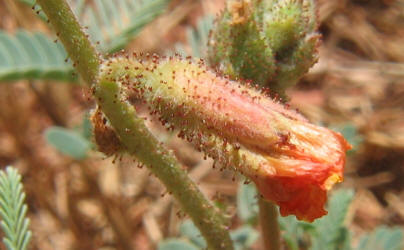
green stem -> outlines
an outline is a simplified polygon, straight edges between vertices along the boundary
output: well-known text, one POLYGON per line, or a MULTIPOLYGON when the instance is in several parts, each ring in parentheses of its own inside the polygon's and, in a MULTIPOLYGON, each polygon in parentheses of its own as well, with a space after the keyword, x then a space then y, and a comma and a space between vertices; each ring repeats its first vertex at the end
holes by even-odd
POLYGON ((73 61, 76 68, 85 81, 90 85, 95 82, 98 71, 99 64, 100 59, 96 50, 79 24, 69 6, 65 0, 37 0, 45 14, 46 14, 55 30, 57 35, 63 44, 69 55, 73 61))
POLYGON ((264 245, 264 249, 269 250, 277 250, 281 249, 280 236, 280 231, 278 221, 278 211, 276 206, 274 203, 267 201, 262 198, 259 198, 259 216, 262 233, 262 236, 264 245))
POLYGON ((171 152, 165 149, 148 131, 143 119, 136 116, 133 106, 125 101, 121 101, 119 84, 115 82, 101 81, 96 88, 95 95, 101 108, 111 123, 129 153, 136 155, 137 159, 148 166, 151 172, 161 180, 166 187, 168 192, 172 193, 184 210, 190 216, 205 238, 210 249, 233 249, 231 240, 226 227, 227 221, 208 200, 207 201, 194 182, 190 180, 187 174, 181 167, 171 152))
MULTIPOLYGON (((152 173, 158 177, 165 185, 168 191, 172 193, 181 205, 184 211, 188 213, 205 238, 210 249, 233 249, 232 242, 226 227, 227 221, 205 197, 176 160, 172 153, 166 150, 151 134, 145 125, 143 120, 137 116, 133 107, 120 96, 120 87, 117 83, 102 81, 95 85, 95 94, 98 104, 116 131, 127 151, 148 167, 152 173)), ((37 0, 50 21, 75 64, 78 71, 89 85, 96 83, 100 61, 97 52, 88 39, 65 0, 37 0)))

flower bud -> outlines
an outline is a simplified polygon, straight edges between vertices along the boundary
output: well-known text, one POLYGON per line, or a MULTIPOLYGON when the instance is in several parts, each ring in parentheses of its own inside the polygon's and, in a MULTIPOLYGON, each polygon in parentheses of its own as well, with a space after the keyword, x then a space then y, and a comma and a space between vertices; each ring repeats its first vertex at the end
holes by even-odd
POLYGON ((177 129, 180 137, 188 140, 198 149, 214 159, 222 167, 234 168, 254 181, 263 197, 279 204, 282 215, 294 214, 300 219, 311 221, 325 214, 324 205, 327 191, 333 184, 342 181, 346 150, 350 147, 340 134, 327 129, 310 124, 303 116, 279 103, 269 99, 267 95, 244 84, 239 83, 211 71, 202 60, 196 62, 178 57, 163 59, 156 56, 146 56, 146 58, 138 58, 120 57, 104 62, 101 68, 101 81, 119 82, 124 92, 131 91, 139 98, 147 103, 152 114, 158 115, 161 122, 169 129, 177 129))
POLYGON ((92 112, 91 116, 91 120, 93 128, 94 141, 97 146, 98 151, 102 152, 107 156, 117 155, 125 150, 124 146, 121 143, 119 138, 112 127, 107 124, 107 120, 99 108, 98 108, 92 112))
POLYGON ((317 50, 320 35, 316 31, 317 26, 315 8, 313 0, 229 0, 226 8, 216 21, 215 27, 211 33, 208 45, 208 57, 211 64, 230 76, 234 79, 241 78, 251 80, 262 87, 268 87, 272 90, 283 95, 284 90, 294 84, 317 60, 317 50))

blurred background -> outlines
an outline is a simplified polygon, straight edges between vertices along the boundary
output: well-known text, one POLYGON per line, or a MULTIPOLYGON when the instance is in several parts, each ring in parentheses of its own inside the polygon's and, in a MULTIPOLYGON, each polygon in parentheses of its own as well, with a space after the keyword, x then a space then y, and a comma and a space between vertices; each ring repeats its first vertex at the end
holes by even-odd
MULTIPOLYGON (((167 238, 179 238, 187 240, 187 218, 156 178, 127 156, 107 158, 96 151, 92 139, 89 111, 95 106, 88 89, 83 88, 63 48, 46 22, 46 18, 32 0, 0 0, 0 168, 11 165, 17 168, 22 175, 33 235, 30 245, 31 249, 154 249, 167 238)), ((349 228, 351 245, 358 250, 367 234, 368 245, 374 232, 382 226, 393 228, 387 236, 401 239, 404 219, 404 0, 318 0, 320 29, 324 39, 319 50, 320 60, 289 94, 292 106, 298 109, 312 122, 342 132, 354 147, 348 154, 344 181, 338 188, 355 191, 341 226, 349 228)), ((129 52, 136 51, 165 54, 177 52, 202 57, 206 54, 206 42, 213 18, 224 7, 224 0, 70 0, 72 7, 100 51, 110 54, 124 48, 129 52)), ((212 169, 212 159, 203 160, 203 156, 173 134, 168 134, 154 119, 147 119, 156 136, 175 152, 178 158, 208 197, 214 200, 231 218, 231 228, 237 230, 249 224, 248 243, 244 242, 240 249, 263 249, 257 233, 258 227, 243 206, 245 190, 239 184, 243 180, 231 172, 212 169)), ((301 233, 296 240, 298 249, 308 249, 310 243, 301 233)), ((283 233, 289 234, 289 222, 284 222, 283 233)), ((403 249, 386 245, 385 249, 403 249)))

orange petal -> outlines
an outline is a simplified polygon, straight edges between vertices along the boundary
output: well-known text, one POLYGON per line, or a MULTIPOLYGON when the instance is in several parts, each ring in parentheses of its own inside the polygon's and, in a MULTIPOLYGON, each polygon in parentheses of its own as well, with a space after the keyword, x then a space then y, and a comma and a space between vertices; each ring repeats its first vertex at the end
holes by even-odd
POLYGON ((267 174, 262 172, 258 175, 254 175, 253 179, 264 198, 276 202, 280 207, 281 215, 285 216, 293 214, 299 219, 310 222, 328 213, 323 209, 327 198, 327 192, 334 184, 342 181, 343 177, 343 170, 345 162, 345 151, 351 147, 349 146, 340 134, 330 131, 329 132, 331 136, 328 141, 324 141, 323 144, 338 143, 335 145, 329 145, 328 158, 321 158, 321 154, 316 155, 316 151, 307 152, 306 156, 296 153, 295 158, 285 157, 275 158, 267 157, 268 163, 272 168, 276 169, 276 173, 271 172, 267 174), (334 150, 338 148, 341 150, 334 150))

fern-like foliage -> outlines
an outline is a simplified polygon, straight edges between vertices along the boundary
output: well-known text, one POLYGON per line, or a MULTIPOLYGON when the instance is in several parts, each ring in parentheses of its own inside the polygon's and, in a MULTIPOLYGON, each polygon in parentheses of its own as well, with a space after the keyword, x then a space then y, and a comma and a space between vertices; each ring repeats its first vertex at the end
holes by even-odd
POLYGON ((21 175, 18 174, 17 170, 11 167, 7 167, 6 171, 0 171, 0 214, 2 219, 1 223, 1 227, 4 232, 5 237, 3 239, 4 244, 8 250, 23 250, 27 248, 29 241, 31 237, 31 233, 28 228, 29 226, 29 219, 26 218, 27 207, 24 203, 25 195, 21 182, 21 175))
MULTIPOLYGON (((191 55, 198 58, 206 58, 207 54, 207 44, 209 37, 209 33, 213 26, 213 20, 214 22, 213 16, 208 15, 198 20, 196 27, 187 27, 187 42, 191 50, 186 50, 184 44, 178 42, 175 46, 175 52, 183 56, 187 56, 191 55)), ((172 54, 172 52, 168 52, 168 54, 172 54)))
POLYGON ((194 30, 194 28, 188 28, 187 33, 187 39, 192 49, 192 55, 195 57, 203 58, 207 56, 207 45, 209 37, 209 33, 213 26, 213 16, 208 15, 198 21, 197 26, 194 30))
POLYGON ((117 0, 113 1, 109 0, 94 0, 94 7, 83 7, 80 0, 75 1, 71 0, 71 4, 76 14, 84 25, 88 26, 88 32, 93 42, 99 42, 100 50, 104 52, 114 52, 124 48, 127 43, 142 30, 144 26, 152 21, 165 10, 170 0, 117 0))
MULTIPOLYGON (((100 50, 105 53, 114 52, 123 48, 133 37, 139 33, 144 26, 153 20, 164 11, 170 0, 93 0, 94 5, 86 5, 84 0, 69 0, 73 10, 85 27, 88 27, 88 32, 92 41, 99 44, 100 50)), ((71 63, 66 63, 67 54, 60 43, 55 43, 53 39, 46 35, 38 32, 33 33, 21 30, 12 35, 0 30, 0 81, 12 81, 26 79, 34 80, 36 79, 74 82, 78 79, 72 74, 74 70, 71 63)), ((20 0, 38 10, 40 6, 35 6, 35 0, 20 0)), ((42 14, 42 18, 46 20, 46 17, 42 14)), ((39 10, 39 14, 44 13, 39 10)))
MULTIPOLYGON (((69 3, 82 25, 88 27, 88 32, 92 41, 99 43, 99 48, 102 52, 109 53, 117 51, 124 48, 127 43, 135 36, 139 33, 144 26, 152 21, 165 10, 170 0, 94 0, 91 5, 87 4, 85 0, 68 0, 69 3)), ((40 7, 35 5, 35 0, 19 0, 31 6, 35 6, 38 11, 40 7)), ((42 11, 37 12, 41 15, 42 11)))
POLYGON ((0 81, 9 81, 23 79, 49 79, 67 81, 72 81, 75 79, 72 75, 73 69, 71 64, 65 62, 67 55, 64 49, 60 43, 56 43, 46 35, 38 32, 32 33, 26 31, 20 30, 13 35, 0 31, 0 81))

